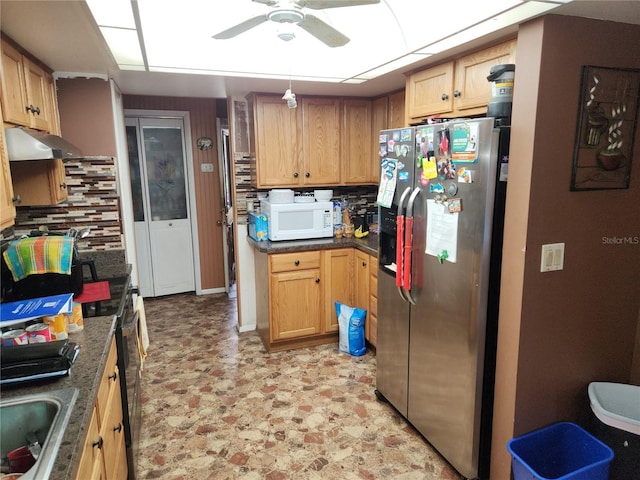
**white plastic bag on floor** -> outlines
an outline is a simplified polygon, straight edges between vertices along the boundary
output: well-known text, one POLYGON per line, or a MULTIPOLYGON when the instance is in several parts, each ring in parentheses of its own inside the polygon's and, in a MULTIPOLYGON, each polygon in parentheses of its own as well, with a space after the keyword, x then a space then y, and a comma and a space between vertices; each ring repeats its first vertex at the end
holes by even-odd
POLYGON ((354 356, 361 356, 366 353, 365 334, 364 330, 366 311, 361 309, 344 305, 339 302, 335 302, 337 316, 339 327, 339 351, 350 354, 354 356))

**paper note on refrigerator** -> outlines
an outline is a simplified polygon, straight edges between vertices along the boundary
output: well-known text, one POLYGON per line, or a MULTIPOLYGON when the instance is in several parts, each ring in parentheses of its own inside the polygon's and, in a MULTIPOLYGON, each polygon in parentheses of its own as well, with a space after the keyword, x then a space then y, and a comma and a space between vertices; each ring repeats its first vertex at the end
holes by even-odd
POLYGON ((378 205, 386 208, 390 208, 394 197, 397 180, 397 160, 389 159, 384 158, 381 163, 381 176, 377 198, 378 205))
POLYGON ((429 198, 427 201, 427 218, 426 241, 426 248, 425 253, 456 264, 457 254, 458 218, 459 213, 450 213, 445 205, 429 198))

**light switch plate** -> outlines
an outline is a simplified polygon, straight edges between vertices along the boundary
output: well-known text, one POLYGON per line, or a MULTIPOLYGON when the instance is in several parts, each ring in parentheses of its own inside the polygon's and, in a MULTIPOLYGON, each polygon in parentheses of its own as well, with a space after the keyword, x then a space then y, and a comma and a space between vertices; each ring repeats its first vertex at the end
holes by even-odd
POLYGON ((542 245, 541 262, 540 272, 544 272, 562 270, 564 263, 564 255, 565 243, 557 243, 555 244, 546 244, 542 245))
POLYGON ((201 172, 213 172, 213 164, 211 163, 202 163, 201 166, 201 172))

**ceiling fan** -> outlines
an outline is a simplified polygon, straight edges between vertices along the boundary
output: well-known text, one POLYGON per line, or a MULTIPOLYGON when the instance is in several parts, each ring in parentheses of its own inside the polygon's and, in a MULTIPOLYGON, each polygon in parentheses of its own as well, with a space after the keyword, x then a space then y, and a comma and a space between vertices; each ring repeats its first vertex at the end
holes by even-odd
MULTIPOLYGON (((213 36, 216 39, 230 39, 250 29, 270 20, 282 24, 294 24, 300 27, 330 47, 338 47, 347 44, 350 40, 349 38, 314 15, 307 13, 304 9, 320 10, 332 8, 377 4, 381 0, 251 0, 257 3, 261 3, 273 8, 268 13, 253 17, 213 36)), ((280 37, 284 40, 289 40, 293 38, 293 34, 287 33, 280 37)))

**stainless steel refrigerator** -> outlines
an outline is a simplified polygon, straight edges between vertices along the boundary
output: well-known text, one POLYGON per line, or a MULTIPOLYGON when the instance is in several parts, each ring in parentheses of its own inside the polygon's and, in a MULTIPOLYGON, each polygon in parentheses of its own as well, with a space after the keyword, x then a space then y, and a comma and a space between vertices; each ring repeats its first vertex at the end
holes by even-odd
POLYGON ((380 132, 381 181, 378 196, 380 233, 379 242, 377 376, 376 395, 390 402, 465 478, 488 478, 494 379, 503 219, 508 161, 509 127, 494 128, 494 118, 482 118, 380 132))

